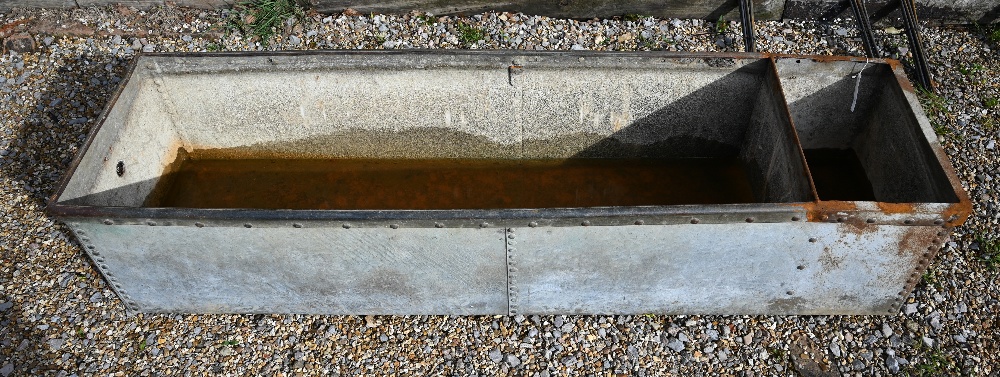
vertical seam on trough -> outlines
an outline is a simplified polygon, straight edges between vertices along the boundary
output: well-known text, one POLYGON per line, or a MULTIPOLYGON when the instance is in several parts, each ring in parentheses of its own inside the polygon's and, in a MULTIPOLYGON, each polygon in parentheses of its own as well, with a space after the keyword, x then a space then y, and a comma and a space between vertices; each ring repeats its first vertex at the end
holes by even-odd
POLYGON ((162 76, 161 68, 155 61, 145 64, 153 80, 156 89, 163 101, 168 117, 170 123, 176 136, 180 141, 184 149, 189 150, 193 148, 190 139, 179 123, 177 107, 175 103, 168 92, 164 87, 162 76))
MULTIPOLYGON (((90 243, 90 239, 85 235, 85 231, 76 224, 71 225, 67 223, 71 232, 75 237, 84 254, 89 258, 98 272, 104 279, 107 285, 121 300, 127 315, 131 315, 139 312, 138 304, 122 289, 118 288, 119 282, 110 272, 106 270, 104 263, 104 259, 94 245, 90 243)), ((109 225, 113 225, 106 222, 105 224, 109 225)))
POLYGON ((509 240, 514 236, 514 228, 505 228, 503 240, 505 244, 505 259, 507 275, 508 315, 514 315, 518 314, 517 305, 517 293, 514 276, 515 271, 514 256, 515 249, 509 240))

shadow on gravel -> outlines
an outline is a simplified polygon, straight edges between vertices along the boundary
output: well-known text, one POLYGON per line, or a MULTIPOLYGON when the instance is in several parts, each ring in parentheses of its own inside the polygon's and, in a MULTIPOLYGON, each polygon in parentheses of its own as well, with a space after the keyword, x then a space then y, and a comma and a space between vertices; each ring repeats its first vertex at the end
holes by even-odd
MULTIPOLYGON (((40 46, 35 54, 23 54, 13 59, 16 67, 22 61, 26 80, 8 81, 7 86, 0 86, 0 103, 12 107, 30 100, 36 104, 21 116, 20 124, 13 124, 13 134, 0 135, 0 149, 7 153, 0 160, 0 176, 11 184, 5 196, 12 198, 28 197, 27 202, 37 205, 38 211, 34 211, 23 201, 4 204, 13 211, 8 215, 23 228, 9 230, 14 239, 56 239, 59 235, 38 227, 33 233, 27 225, 41 217, 45 221, 44 211, 48 198, 52 196, 96 119, 118 86, 129 60, 113 56, 97 47, 100 41, 93 40, 89 50, 85 52, 61 50, 56 45, 44 46, 44 36, 35 36, 36 43, 40 46), (43 63, 32 63, 45 58, 43 63)), ((0 332, 6 338, 9 360, 26 360, 26 364, 14 364, 13 375, 40 375, 50 371, 65 369, 83 360, 73 360, 82 356, 69 353, 72 357, 59 366, 52 362, 60 358, 47 353, 67 353, 60 349, 70 338, 52 338, 33 321, 42 317, 24 306, 34 305, 38 297, 22 297, 22 304, 15 304, 3 312, 0 326, 7 327, 0 332)), ((13 250, 4 250, 13 270, 19 270, 20 276, 3 276, 6 281, 31 282, 24 277, 26 269, 45 270, 33 272, 42 275, 66 271, 49 271, 49 266, 34 265, 33 259, 41 253, 50 252, 33 243, 39 250, 23 250, 16 243, 13 250)), ((100 277, 74 239, 75 257, 88 262, 94 279, 100 277)), ((66 228, 55 226, 68 239, 73 239, 66 228)), ((123 310, 121 304, 112 304, 111 310, 123 310)), ((101 291, 105 283, 99 283, 97 292, 101 291)), ((24 287, 29 294, 35 289, 24 287)), ((89 287, 86 294, 94 294, 89 287)), ((15 297, 3 297, 9 301, 15 297)))

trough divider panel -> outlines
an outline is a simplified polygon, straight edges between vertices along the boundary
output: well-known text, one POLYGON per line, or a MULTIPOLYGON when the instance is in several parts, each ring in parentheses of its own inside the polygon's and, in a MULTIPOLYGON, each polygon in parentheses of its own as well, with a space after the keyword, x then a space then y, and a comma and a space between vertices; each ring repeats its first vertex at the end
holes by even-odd
POLYGON ((766 65, 760 86, 751 115, 750 123, 740 151, 740 158, 747 167, 747 171, 758 201, 769 203, 794 202, 807 202, 815 199, 815 190, 805 162, 792 120, 777 77, 777 71, 772 59, 762 59, 760 63, 766 65))
POLYGON ((780 99, 780 111, 787 120, 788 128, 790 128, 790 136, 797 151, 797 156, 802 165, 809 188, 811 197, 809 201, 815 202, 820 200, 810 168, 804 154, 804 150, 794 119, 791 114, 790 104, 785 95, 785 91, 782 85, 782 77, 777 68, 777 57, 771 56, 767 58, 768 62, 768 76, 774 79, 773 87, 776 92, 775 97, 780 99))

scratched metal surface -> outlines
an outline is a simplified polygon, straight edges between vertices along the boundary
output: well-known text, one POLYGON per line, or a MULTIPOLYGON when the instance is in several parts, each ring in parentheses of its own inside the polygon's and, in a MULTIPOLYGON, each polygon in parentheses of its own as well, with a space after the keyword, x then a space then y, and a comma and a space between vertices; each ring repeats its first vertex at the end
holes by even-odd
POLYGON ((680 314, 884 314, 897 311, 902 299, 901 290, 916 269, 929 243, 941 247, 934 227, 868 226, 862 229, 842 224, 806 223, 778 224, 723 224, 662 226, 517 228, 509 231, 510 274, 513 296, 510 307, 519 313, 542 314, 586 313, 591 314, 647 313, 680 314))
POLYGON ((407 314, 503 314, 507 312, 506 275, 503 229, 249 228, 240 227, 114 226, 73 222, 73 229, 89 255, 131 310, 146 312, 238 313, 407 314))

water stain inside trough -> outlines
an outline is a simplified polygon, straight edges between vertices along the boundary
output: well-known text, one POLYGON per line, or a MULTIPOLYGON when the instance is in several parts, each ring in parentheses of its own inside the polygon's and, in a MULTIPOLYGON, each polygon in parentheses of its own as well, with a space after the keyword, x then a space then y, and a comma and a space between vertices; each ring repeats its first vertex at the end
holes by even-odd
POLYGON ((749 180, 737 158, 642 159, 586 158, 539 160, 495 159, 236 159, 200 158, 182 153, 145 203, 151 207, 209 208, 388 210, 544 208, 694 204, 755 203, 749 180))
POLYGON ((820 200, 863 201, 875 201, 876 199, 873 188, 861 162, 853 150, 849 149, 805 149, 804 153, 820 200))

